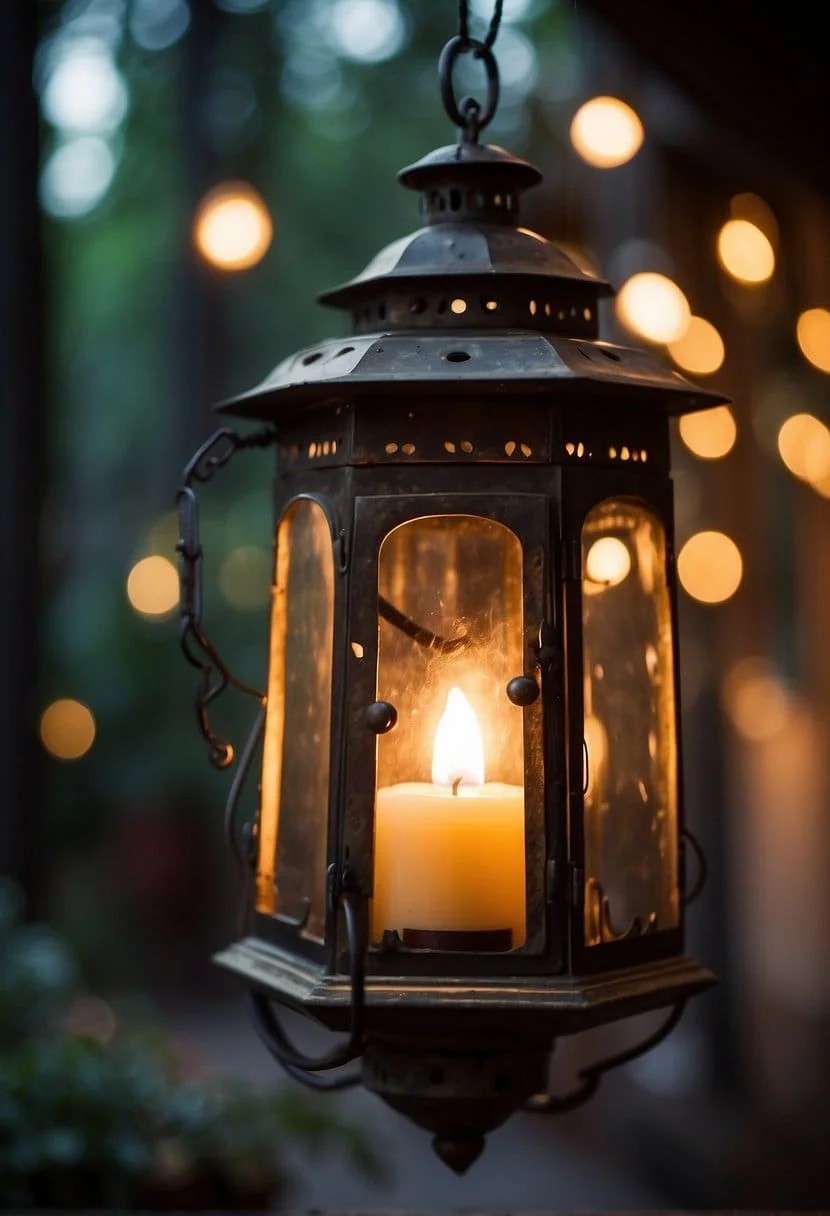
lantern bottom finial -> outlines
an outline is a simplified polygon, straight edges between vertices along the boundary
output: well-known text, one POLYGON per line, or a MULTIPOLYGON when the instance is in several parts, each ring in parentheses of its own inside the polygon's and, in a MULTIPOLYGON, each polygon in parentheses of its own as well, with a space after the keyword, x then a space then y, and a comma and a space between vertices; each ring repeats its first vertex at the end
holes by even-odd
POLYGON ((432 1142, 434 1150, 440 1159, 451 1169, 459 1175, 464 1174, 478 1158, 485 1147, 485 1137, 481 1135, 474 1135, 455 1137, 451 1137, 435 1135, 432 1142))

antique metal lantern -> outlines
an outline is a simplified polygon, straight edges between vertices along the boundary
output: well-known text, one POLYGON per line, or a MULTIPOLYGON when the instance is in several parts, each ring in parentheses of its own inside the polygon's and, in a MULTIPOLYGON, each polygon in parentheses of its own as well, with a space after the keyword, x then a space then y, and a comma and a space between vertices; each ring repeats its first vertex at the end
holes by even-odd
POLYGON ((219 406, 222 416, 265 424, 246 434, 225 424, 193 458, 180 493, 183 640, 188 658, 203 671, 199 716, 221 767, 233 754, 210 730, 207 705, 231 677, 202 629, 195 487, 241 447, 274 444, 275 567, 266 690, 260 719, 239 764, 227 814, 232 832, 243 777, 262 743, 257 809, 243 836, 252 874, 249 928, 216 960, 249 986, 258 1031, 290 1075, 325 1090, 360 1081, 428 1130, 441 1157, 457 1171, 474 1161, 488 1132, 518 1109, 565 1110, 591 1096, 603 1071, 656 1043, 713 976, 682 951, 686 889, 678 727, 677 650, 668 419, 725 400, 690 383, 651 354, 598 338, 599 302, 611 289, 542 237, 519 226, 520 195, 541 179, 532 164, 478 140, 496 105, 497 73, 491 45, 462 35, 449 42, 439 65, 443 98, 461 138, 400 172, 402 184, 420 192, 423 227, 380 252, 359 276, 320 298, 351 317, 350 335, 318 343, 284 360, 260 385, 219 406), (574 1093, 546 1096, 549 1055, 557 1037, 658 1008, 668 1017, 648 1041, 584 1070, 574 1093), (301 1011, 340 1036, 321 1058, 310 1058, 289 1041, 278 1007, 301 1011), (453 99, 452 64, 467 52, 482 60, 489 84, 485 105, 453 99))

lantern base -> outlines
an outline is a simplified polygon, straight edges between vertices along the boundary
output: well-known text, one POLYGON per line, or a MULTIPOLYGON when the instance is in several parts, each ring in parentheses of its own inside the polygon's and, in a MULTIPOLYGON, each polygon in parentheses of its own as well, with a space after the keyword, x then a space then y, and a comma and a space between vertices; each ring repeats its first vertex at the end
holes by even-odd
POLYGON ((433 1147, 443 1162, 460 1175, 476 1160, 485 1146, 485 1135, 505 1122, 528 1098, 546 1089, 550 1045, 529 1046, 511 1051, 487 1041, 449 1040, 438 1045, 421 1043, 413 1038, 368 1037, 361 1066, 363 1084, 406 1118, 433 1133, 433 1147))

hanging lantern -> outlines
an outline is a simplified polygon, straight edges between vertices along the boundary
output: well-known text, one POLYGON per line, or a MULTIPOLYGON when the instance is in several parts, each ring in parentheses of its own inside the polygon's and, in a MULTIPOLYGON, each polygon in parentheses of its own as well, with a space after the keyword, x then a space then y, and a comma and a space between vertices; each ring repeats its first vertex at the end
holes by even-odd
POLYGON ((207 706, 232 677, 202 629, 195 486, 245 446, 275 445, 275 576, 263 710, 239 764, 226 819, 233 826, 242 781, 262 741, 258 808, 244 835, 252 891, 249 932, 217 957, 249 987, 260 1035, 291 1076, 324 1090, 361 1082, 429 1131, 441 1158, 460 1172, 479 1154, 486 1134, 519 1108, 564 1111, 591 1097, 603 1072, 653 1046, 676 1022, 688 998, 713 982, 713 975, 683 953, 684 845, 694 842, 683 820, 678 731, 677 650, 668 419, 725 400, 693 385, 651 355, 598 338, 598 303, 611 289, 546 240, 519 226, 520 195, 541 179, 533 165, 477 138, 494 113, 498 88, 493 24, 484 43, 462 34, 447 45, 440 62, 441 95, 461 138, 402 171, 401 182, 421 194, 422 228, 382 250, 358 277, 320 298, 351 317, 351 336, 321 342, 286 359, 257 387, 219 406, 223 416, 265 424, 244 434, 224 425, 193 458, 180 491, 183 644, 201 674, 199 719, 219 767, 232 762, 232 749, 211 731, 207 706), (658 1008, 668 1016, 649 1040, 584 1070, 573 1094, 546 1095, 549 1055, 557 1038, 658 1008), (343 1037, 319 1060, 293 1046, 279 1021, 280 1005, 303 1013, 343 1037), (457 57, 472 53, 485 65, 488 83, 486 103, 455 102, 451 78, 457 57))

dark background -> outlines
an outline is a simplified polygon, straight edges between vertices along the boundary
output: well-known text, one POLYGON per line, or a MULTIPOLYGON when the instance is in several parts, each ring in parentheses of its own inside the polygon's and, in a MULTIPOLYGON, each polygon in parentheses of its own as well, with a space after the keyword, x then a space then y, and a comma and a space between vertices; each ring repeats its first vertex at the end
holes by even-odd
MULTIPOLYGON (((438 98, 434 63, 456 26, 455 4, 399 2, 400 45, 371 61, 332 35, 336 1, 190 2, 186 27, 167 44, 176 4, 7 0, 0 10, 2 423, 0 471, 4 590, 0 603, 2 811, 0 869, 20 881, 31 913, 58 927, 79 954, 90 989, 106 994, 141 993, 205 1058, 260 1077, 270 1068, 241 1013, 237 990, 209 962, 234 931, 236 886, 222 840, 221 812, 231 777, 211 771, 192 716, 192 676, 178 654, 175 619, 147 620, 132 611, 123 589, 131 566, 150 551, 174 557, 171 512, 183 464, 215 425, 211 404, 258 381, 282 357, 340 324, 315 305, 315 294, 354 275, 384 243, 416 227, 415 199, 394 182, 397 169, 452 138, 438 98), (41 177, 60 143, 74 137, 43 114, 43 95, 60 38, 104 39, 130 98, 108 141, 116 168, 98 203, 73 217, 50 214, 41 177), (237 177, 254 182, 274 215, 275 239, 261 264, 226 276, 198 261, 189 236, 195 207, 212 184, 237 177), (98 731, 91 751, 71 763, 48 756, 37 735, 42 709, 57 696, 77 697, 94 711, 98 731)), ((718 324, 728 358, 713 381, 732 398, 739 440, 724 461, 699 461, 676 441, 678 543, 700 528, 721 528, 740 545, 745 573, 738 594, 719 607, 680 597, 687 814, 710 859, 709 884, 690 914, 690 948, 721 977, 663 1048, 612 1081, 586 1111, 544 1124, 522 1116, 494 1137, 482 1164, 462 1183, 435 1173, 425 1139, 360 1098, 353 1113, 388 1138, 397 1181, 371 1193, 325 1169, 308 1179, 300 1200, 332 1208, 369 1201, 374 1206, 696 1207, 819 1208, 830 1204, 827 1168, 830 957, 827 731, 830 674, 828 501, 783 468, 774 439, 785 416, 805 410, 830 420, 828 379, 799 356, 793 325, 802 308, 830 305, 830 186, 826 52, 812 13, 731 5, 531 1, 507 9, 499 41, 505 95, 490 137, 540 165, 546 183, 528 199, 524 223, 553 239, 588 248, 616 287, 655 243, 697 312, 718 324), (766 288, 736 288, 717 270, 712 243, 736 193, 758 194, 778 221, 777 273, 766 288), (586 167, 569 147, 568 124, 579 102, 598 92, 623 96, 643 117, 647 143, 631 164, 607 172, 586 167), (723 683, 737 661, 761 658, 786 692, 788 712, 782 727, 748 740, 726 713, 723 683)), ((265 604, 241 613, 223 600, 217 573, 234 548, 271 545, 267 456, 247 454, 203 495, 209 629, 242 677, 260 683, 265 651, 265 604)), ((246 734, 252 710, 233 693, 217 716, 234 739, 246 734)), ((606 336, 625 338, 609 313, 606 336)), ((603 1050, 598 1035, 576 1054, 603 1050)))

